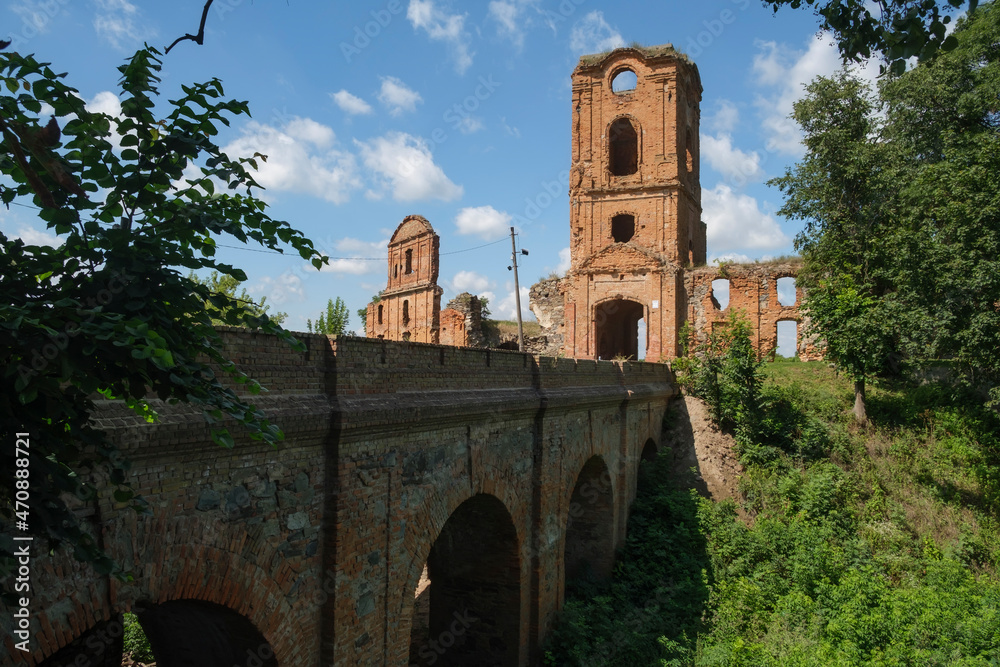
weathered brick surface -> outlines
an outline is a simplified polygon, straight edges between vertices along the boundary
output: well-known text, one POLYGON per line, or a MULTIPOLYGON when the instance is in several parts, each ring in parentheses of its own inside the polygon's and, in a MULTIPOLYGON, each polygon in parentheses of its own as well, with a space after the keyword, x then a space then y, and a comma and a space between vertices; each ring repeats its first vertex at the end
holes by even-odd
POLYGON ((253 377, 266 377, 269 391, 255 401, 286 433, 286 441, 276 450, 238 434, 234 450, 216 447, 197 409, 153 403, 161 421, 147 425, 118 403, 101 404, 99 420, 132 461, 132 484, 149 501, 151 516, 137 516, 103 491, 97 504, 79 508, 106 548, 135 575, 128 583, 100 576, 62 553, 33 560, 33 656, 8 654, 0 663, 37 665, 76 639, 94 640, 93 628, 123 611, 151 609, 169 601, 196 600, 232 609, 255 625, 280 665, 408 665, 415 586, 428 559, 438 567, 438 589, 431 588, 431 613, 447 614, 448 582, 508 593, 486 609, 515 609, 498 628, 485 622, 469 627, 465 654, 440 655, 439 665, 494 645, 498 664, 527 665, 534 661, 565 595, 564 554, 571 515, 607 539, 583 541, 585 553, 607 560, 622 542, 641 452, 648 442, 659 444, 662 417, 675 386, 666 365, 546 358, 517 353, 371 339, 299 335, 306 351, 294 352, 271 337, 230 328, 224 332, 230 350, 253 377), (487 541, 509 556, 502 568, 479 550, 483 572, 469 580, 457 558, 487 541), (447 535, 470 536, 467 552, 432 548, 453 516, 447 535), (573 498, 588 460, 607 475, 584 477, 591 491, 573 498))
MULTIPOLYGON (((637 358, 643 348, 648 361, 670 360, 681 352, 680 329, 689 319, 699 340, 725 317, 711 302, 711 280, 719 276, 717 267, 706 268, 706 226, 701 220, 701 193, 699 179, 699 111, 702 89, 696 66, 670 46, 619 48, 609 53, 582 57, 573 74, 570 210, 571 268, 565 278, 540 281, 531 288, 531 306, 543 330, 532 350, 581 358, 637 358), (612 81, 628 70, 636 75, 635 89, 614 91, 612 81), (646 340, 638 340, 638 320, 645 320, 646 340)), ((733 307, 744 310, 754 327, 754 343, 762 354, 772 354, 776 344, 776 325, 781 319, 798 321, 800 334, 807 323, 797 307, 778 305, 775 280, 797 274, 797 266, 734 268, 733 307)), ((804 359, 820 358, 815 342, 800 335, 798 355, 804 359)))
POLYGON ((698 155, 699 110, 702 88, 696 66, 668 45, 658 47, 620 49, 598 56, 584 56, 573 73, 573 107, 570 192, 571 267, 565 292, 565 349, 567 356, 596 358, 637 357, 635 330, 638 319, 646 319, 647 340, 639 342, 650 361, 673 358, 677 352, 677 334, 683 318, 683 266, 705 262, 705 228, 701 215, 698 155), (611 81, 627 70, 635 74, 637 82, 634 90, 614 92, 611 81))
POLYGON ((814 360, 823 358, 813 338, 802 335, 809 321, 799 309, 803 294, 798 286, 794 305, 782 305, 778 300, 777 281, 782 278, 795 278, 801 267, 801 262, 773 264, 727 264, 721 267, 705 267, 687 272, 685 279, 685 288, 689 296, 687 317, 692 326, 695 344, 704 342, 715 327, 724 326, 728 313, 733 310, 738 311, 749 321, 752 329, 752 342, 760 357, 772 357, 777 347, 777 326, 779 321, 793 321, 797 323, 798 333, 796 354, 802 360, 814 360), (724 311, 714 295, 712 282, 716 280, 727 280, 729 284, 729 301, 724 311))
POLYGON ((388 277, 387 286, 379 302, 367 305, 366 332, 367 337, 431 343, 437 343, 439 339, 439 327, 440 299, 443 291, 436 283, 439 272, 439 238, 427 220, 420 215, 408 215, 397 228, 388 245, 388 277))
POLYGON ((450 345, 462 347, 486 347, 482 329, 482 305, 479 298, 467 292, 463 292, 450 301, 441 313, 441 329, 440 342, 445 345, 450 345))

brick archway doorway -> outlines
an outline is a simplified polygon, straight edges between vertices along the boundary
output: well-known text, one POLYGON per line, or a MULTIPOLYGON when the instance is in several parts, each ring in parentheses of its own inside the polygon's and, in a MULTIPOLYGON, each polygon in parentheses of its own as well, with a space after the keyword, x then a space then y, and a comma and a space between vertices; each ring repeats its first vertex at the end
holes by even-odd
POLYGON ((634 360, 639 359, 639 346, 646 347, 646 341, 639 341, 639 322, 644 316, 644 306, 640 303, 626 299, 615 299, 598 304, 595 308, 594 324, 595 328, 596 357, 605 360, 622 357, 634 360))

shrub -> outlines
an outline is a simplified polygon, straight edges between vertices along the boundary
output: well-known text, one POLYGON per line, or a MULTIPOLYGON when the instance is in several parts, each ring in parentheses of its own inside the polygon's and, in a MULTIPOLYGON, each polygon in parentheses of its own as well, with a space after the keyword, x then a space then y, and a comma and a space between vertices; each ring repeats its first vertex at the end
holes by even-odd
POLYGON ((131 613, 125 613, 123 621, 124 623, 124 652, 131 655, 133 659, 144 662, 151 661, 155 659, 147 638, 136 616, 131 613))

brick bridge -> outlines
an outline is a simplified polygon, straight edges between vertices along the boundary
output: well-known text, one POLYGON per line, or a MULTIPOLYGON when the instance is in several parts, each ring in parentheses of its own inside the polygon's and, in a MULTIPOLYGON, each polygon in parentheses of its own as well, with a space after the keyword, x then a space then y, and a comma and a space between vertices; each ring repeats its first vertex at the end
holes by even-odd
MULTIPOLYGON (((157 406, 161 421, 149 426, 115 403, 101 406, 101 421, 131 458, 134 484, 151 505, 152 516, 138 517, 104 493, 94 507, 81 507, 106 549, 135 574, 132 582, 99 575, 62 554, 53 559, 36 554, 32 564, 32 648, 27 665, 121 665, 121 612, 136 611, 162 667, 298 665, 525 665, 538 663, 540 647, 562 604, 567 579, 588 567, 599 576, 609 573, 616 548, 622 544, 640 462, 660 447, 662 418, 675 388, 668 368, 660 364, 541 358, 525 354, 392 341, 301 335, 308 351, 296 353, 271 337, 234 330, 227 335, 234 359, 271 390, 256 401, 286 432, 286 442, 276 450, 243 437, 231 451, 213 445, 201 416, 188 407, 157 406)), ((3 665, 26 663, 5 631, 3 665)))

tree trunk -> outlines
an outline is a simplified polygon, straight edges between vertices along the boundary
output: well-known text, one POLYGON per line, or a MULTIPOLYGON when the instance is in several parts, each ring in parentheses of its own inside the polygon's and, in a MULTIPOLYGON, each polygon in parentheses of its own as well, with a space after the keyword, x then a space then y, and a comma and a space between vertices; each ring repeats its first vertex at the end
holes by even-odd
POLYGON ((860 424, 867 424, 867 418, 865 400, 865 382, 862 378, 855 381, 854 385, 855 397, 853 412, 856 421, 860 424))

